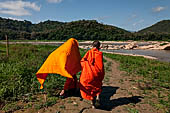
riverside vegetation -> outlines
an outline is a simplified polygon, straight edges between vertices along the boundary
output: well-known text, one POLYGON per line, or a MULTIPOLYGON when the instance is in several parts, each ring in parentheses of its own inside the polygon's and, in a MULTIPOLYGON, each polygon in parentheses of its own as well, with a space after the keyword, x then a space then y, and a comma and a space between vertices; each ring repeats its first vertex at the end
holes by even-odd
MULTIPOLYGON (((0 100, 0 110, 3 110, 8 112, 13 111, 27 107, 32 107, 33 103, 29 102, 34 102, 36 108, 38 109, 42 107, 51 105, 55 104, 56 100, 59 99, 55 96, 53 95, 57 95, 63 87, 66 78, 59 75, 53 76, 55 75, 48 76, 46 81, 44 85, 45 87, 43 91, 39 89, 40 85, 35 75, 37 71, 46 59, 51 52, 57 48, 56 46, 49 46, 45 45, 45 46, 24 45, 19 44, 17 45, 10 45, 9 50, 10 54, 8 58, 6 56, 5 45, 0 44, 0 49, 0 100), (42 94, 46 93, 48 97, 49 97, 47 101, 42 103, 43 99, 42 94), (18 105, 17 106, 16 101, 22 101, 28 104, 24 105, 18 105)), ((83 55, 85 54, 81 49, 81 54, 83 55)))
MULTIPOLYGON (((14 45, 10 45, 9 49, 10 53, 8 58, 6 57, 5 50, 5 45, 1 44, 0 47, 0 105, 0 110, 7 112, 12 112, 19 109, 26 109, 34 107, 35 109, 39 109, 53 105, 59 101, 60 99, 56 96, 60 91, 63 87, 66 78, 58 75, 52 75, 47 77, 46 83, 44 85, 44 90, 39 89, 40 86, 36 78, 35 74, 40 67, 51 52, 56 49, 56 46, 38 45, 20 45, 22 44, 14 45), (44 94, 47 94, 47 99, 44 98, 44 94)), ((127 72, 129 76, 135 75, 139 76, 142 75, 144 80, 134 80, 139 83, 139 87, 144 93, 148 93, 150 91, 156 91, 156 95, 152 98, 158 98, 159 103, 155 103, 151 101, 149 102, 158 109, 163 109, 167 110, 170 105, 170 63, 165 63, 154 60, 151 60, 140 57, 128 56, 117 55, 109 54, 104 54, 104 56, 108 57, 117 61, 120 62, 121 69, 127 72), (164 95, 165 93, 166 91, 166 95, 164 95)), ((81 57, 85 54, 84 50, 80 49, 81 57)), ((78 72, 78 77, 80 74, 78 72)), ((107 69, 106 72, 107 74, 107 69)))

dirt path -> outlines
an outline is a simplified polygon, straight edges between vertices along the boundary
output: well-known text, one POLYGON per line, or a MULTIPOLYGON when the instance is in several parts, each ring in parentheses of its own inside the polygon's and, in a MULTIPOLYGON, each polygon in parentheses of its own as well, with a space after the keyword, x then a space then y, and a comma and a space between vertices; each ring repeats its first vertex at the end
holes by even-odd
POLYGON ((162 111, 155 110, 149 103, 147 98, 145 98, 145 94, 144 94, 143 90, 139 89, 139 84, 134 80, 138 80, 141 79, 134 76, 128 76, 128 74, 124 72, 119 70, 119 63, 116 62, 108 58, 104 58, 108 61, 105 64, 105 70, 106 72, 103 85, 103 90, 100 96, 101 102, 101 107, 98 109, 93 109, 91 103, 90 105, 90 101, 84 100, 81 101, 79 97, 70 97, 63 99, 58 100, 56 104, 52 106, 47 108, 43 108, 37 111, 38 110, 32 109, 27 109, 23 111, 21 110, 14 112, 17 113, 24 113, 22 112, 29 113, 162 113, 162 111))

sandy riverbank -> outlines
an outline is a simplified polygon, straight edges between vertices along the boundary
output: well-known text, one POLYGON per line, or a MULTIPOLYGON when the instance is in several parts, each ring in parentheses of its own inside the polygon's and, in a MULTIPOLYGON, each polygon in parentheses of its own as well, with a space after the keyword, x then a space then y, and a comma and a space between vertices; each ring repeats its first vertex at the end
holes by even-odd
POLYGON ((156 60, 158 58, 155 57, 143 55, 131 54, 121 53, 109 52, 103 52, 105 53, 116 54, 129 56, 139 56, 150 59, 156 60))

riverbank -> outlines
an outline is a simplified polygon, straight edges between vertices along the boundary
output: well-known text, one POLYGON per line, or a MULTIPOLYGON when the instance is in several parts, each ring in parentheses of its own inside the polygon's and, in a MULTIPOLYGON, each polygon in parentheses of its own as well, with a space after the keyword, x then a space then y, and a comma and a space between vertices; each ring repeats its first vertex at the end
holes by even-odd
MULTIPOLYGON (((164 41, 101 41, 102 46, 101 47, 102 49, 111 50, 125 49, 129 50, 130 49, 142 49, 157 50, 170 50, 170 42, 164 41)), ((87 45, 87 44, 91 44, 93 42, 91 41, 84 41, 86 42, 81 42, 80 44, 80 48, 91 48, 91 45, 87 45), (82 43, 86 44, 86 46, 84 45, 82 45, 82 43)))
MULTIPOLYGON (((101 43, 101 49, 112 50, 125 49, 129 50, 130 49, 141 49, 158 50, 170 50, 170 42, 164 41, 100 41, 101 43)), ((33 40, 35 41, 9 41, 9 44, 25 44, 42 45, 56 45, 58 46, 64 43, 64 41, 37 41, 33 40)), ((79 41, 79 47, 83 49, 93 48, 92 47, 92 45, 91 47, 93 41, 79 41)), ((4 40, 0 41, 1 44, 6 44, 6 42, 7 41, 4 40)))
MULTIPOLYGON (((124 55, 137 56, 141 56, 145 58, 153 59, 157 59, 161 61, 170 62, 170 57, 167 56, 170 56, 170 52, 167 51, 169 51, 170 47, 170 43, 166 41, 101 41, 101 48, 103 52, 118 54, 124 55), (137 52, 140 50, 166 50, 167 52, 162 52, 162 53, 159 51, 156 53, 155 51, 153 56, 153 54, 145 54, 145 51, 141 51, 141 53, 137 52), (134 52, 126 53, 129 52, 125 50, 131 50, 136 51, 136 53, 134 52), (166 59, 162 54, 168 54, 166 55, 166 59), (118 52, 115 52, 116 51, 118 52), (122 52, 119 52, 120 51, 122 52)), ((9 44, 24 44, 41 45, 50 45, 59 46, 65 42, 63 41, 30 41, 26 40, 28 41, 10 41, 9 44)), ((92 48, 92 42, 94 41, 79 41, 79 48, 85 49, 89 49, 92 48)), ((7 43, 4 41, 0 41, 0 43, 5 44, 7 43)))
POLYGON ((120 53, 112 52, 102 51, 105 53, 115 54, 129 56, 138 56, 143 57, 149 59, 157 60, 158 58, 150 56, 142 55, 132 54, 120 53))

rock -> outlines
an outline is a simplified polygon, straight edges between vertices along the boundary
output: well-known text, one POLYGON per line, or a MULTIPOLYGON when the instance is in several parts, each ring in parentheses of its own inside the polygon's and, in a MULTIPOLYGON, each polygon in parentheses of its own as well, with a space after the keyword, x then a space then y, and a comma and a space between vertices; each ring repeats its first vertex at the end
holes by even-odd
POLYGON ((126 44, 124 49, 133 49, 138 47, 139 46, 135 43, 137 42, 133 42, 131 43, 127 45, 126 44))

